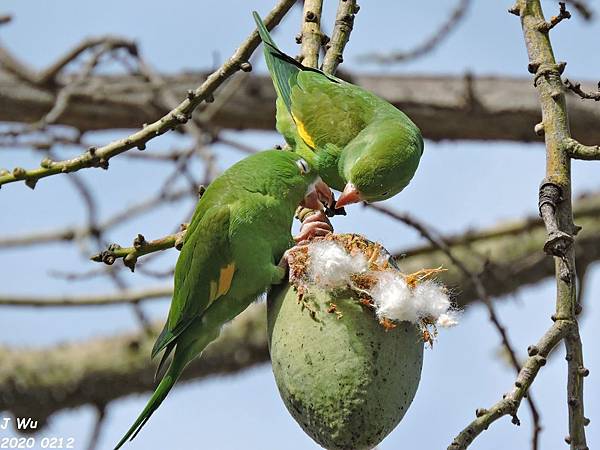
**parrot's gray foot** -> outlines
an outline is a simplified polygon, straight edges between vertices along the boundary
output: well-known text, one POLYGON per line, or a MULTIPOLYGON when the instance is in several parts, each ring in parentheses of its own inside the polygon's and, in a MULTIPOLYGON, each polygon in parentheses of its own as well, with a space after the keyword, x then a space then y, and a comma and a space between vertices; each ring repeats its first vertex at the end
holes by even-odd
POLYGON ((289 262, 291 254, 294 250, 298 249, 299 245, 297 245, 285 251, 282 257, 279 262, 275 268, 276 276, 273 277, 272 284, 278 284, 282 283, 288 273, 289 269, 289 262))
POLYGON ((293 238, 297 245, 301 245, 318 236, 325 236, 328 234, 333 232, 333 228, 326 214, 322 211, 317 211, 304 219, 301 226, 299 234, 293 238))
POLYGON ((284 254, 279 263, 275 266, 271 282, 271 284, 281 284, 285 278, 289 268, 288 259, 289 257, 288 252, 289 250, 284 253, 284 254))

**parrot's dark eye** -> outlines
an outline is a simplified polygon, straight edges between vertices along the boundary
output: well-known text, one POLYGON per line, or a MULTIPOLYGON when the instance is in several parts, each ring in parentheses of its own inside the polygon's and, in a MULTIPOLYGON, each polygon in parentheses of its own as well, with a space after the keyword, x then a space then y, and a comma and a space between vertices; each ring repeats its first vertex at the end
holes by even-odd
POLYGON ((310 172, 310 168, 307 162, 303 159, 299 159, 296 163, 298 167, 300 170, 301 174, 306 174, 310 172))
POLYGON ((387 196, 389 193, 387 190, 385 193, 384 191, 381 195, 383 196, 387 196))

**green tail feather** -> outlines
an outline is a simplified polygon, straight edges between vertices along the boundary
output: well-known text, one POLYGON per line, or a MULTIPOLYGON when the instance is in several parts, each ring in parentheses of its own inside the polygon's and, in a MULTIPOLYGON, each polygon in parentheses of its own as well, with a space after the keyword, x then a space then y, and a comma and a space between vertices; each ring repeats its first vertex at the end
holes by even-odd
POLYGON ((144 409, 131 427, 117 445, 114 450, 118 450, 129 440, 133 440, 155 411, 164 400, 171 389, 174 385, 186 365, 186 359, 176 356, 173 359, 171 365, 144 409))
POLYGON ((292 86, 296 85, 296 78, 299 71, 307 69, 294 59, 280 51, 277 47, 265 25, 256 11, 254 11, 253 16, 256 23, 259 34, 264 44, 264 51, 266 63, 274 83, 277 93, 283 100, 288 110, 291 112, 291 90, 292 86))
POLYGON ((176 343, 172 342, 168 344, 158 365, 155 373, 154 380, 158 380, 158 378, 161 372, 163 367, 167 360, 169 356, 175 347, 176 343))
POLYGON ((166 347, 165 341, 167 343, 170 339, 170 332, 168 328, 168 320, 154 344, 151 354, 152 360, 160 351, 166 347))

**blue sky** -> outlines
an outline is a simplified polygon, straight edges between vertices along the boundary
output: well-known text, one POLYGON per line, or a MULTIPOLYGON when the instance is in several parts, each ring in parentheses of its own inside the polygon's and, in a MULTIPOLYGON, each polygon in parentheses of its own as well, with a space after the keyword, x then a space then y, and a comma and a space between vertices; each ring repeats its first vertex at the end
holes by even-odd
MULTIPOLYGON (((114 1, 99 2, 4 0, 1 11, 15 15, 13 23, 0 29, 1 42, 37 69, 44 67, 86 36, 114 34, 137 40, 147 61, 164 72, 209 68, 228 57, 252 28, 251 8, 265 15, 273 1, 171 2, 114 1)), ((542 145, 495 142, 427 142, 421 165, 413 183, 388 205, 412 213, 446 234, 536 212, 538 185, 544 174, 544 154, 542 145)), ((345 70, 379 73, 508 75, 526 76, 527 60, 518 19, 506 13, 511 2, 475 2, 461 27, 430 55, 403 65, 382 67, 362 62, 358 57, 368 52, 408 49, 431 33, 452 8, 454 3, 428 0, 411 9, 399 2, 363 2, 345 57, 345 70)), ((268 365, 238 375, 185 384, 174 390, 129 449, 214 449, 300 450, 318 448, 291 419, 280 400, 268 365)), ((454 435, 472 419, 476 408, 492 405, 510 387, 515 377, 497 355, 499 341, 481 305, 474 305, 465 314, 459 327, 442 333, 433 350, 426 350, 422 380, 412 407, 398 427, 380 446, 382 450, 400 448, 445 449, 454 435)), ((133 330, 136 320, 128 307, 42 310, 4 308, 0 317, 0 344, 39 346, 133 330)), ((113 285, 101 280, 69 284, 48 275, 49 268, 85 271, 94 267, 75 246, 55 245, 0 252, 0 279, 4 292, 54 295, 110 291, 113 285)), ((13 234, 85 222, 85 210, 64 176, 42 180, 34 192, 19 183, 4 187, 0 193, 0 234, 13 234)), ((167 174, 166 166, 115 157, 109 171, 85 171, 85 178, 97 193, 102 218, 156 191, 167 174)), ((499 314, 510 330, 513 341, 519 343, 520 354, 548 328, 554 303, 554 287, 550 280, 497 301, 499 314)), ((600 58, 592 58, 600 29, 600 23, 587 24, 575 16, 551 32, 557 59, 569 61, 566 75, 574 79, 600 80, 600 58)), ((533 392, 543 413, 542 448, 558 448, 567 433, 564 384, 566 371, 561 348, 536 380, 533 392)), ((587 431, 591 449, 600 442, 598 420, 600 405, 590 400, 600 398, 600 355, 591 343, 597 341, 600 306, 592 301, 600 288, 600 272, 597 266, 592 269, 582 321, 586 365, 592 373, 586 380, 587 416, 593 420, 587 431)), ((335 218, 335 230, 360 232, 394 250, 421 242, 415 232, 355 205, 346 218, 335 218)), ((111 241, 128 242, 139 232, 150 238, 162 236, 184 219, 192 204, 181 201, 112 231, 111 241)), ((523 424, 518 430, 506 418, 496 423, 473 446, 479 450, 528 448, 530 423, 526 407, 520 413, 523 424)), ((75 437, 77 448, 85 448, 95 415, 90 407, 58 413, 40 436, 75 437)), ((108 448, 117 441, 144 405, 148 395, 129 396, 110 405, 99 448, 108 448)), ((575 194, 600 188, 600 163, 575 161, 573 171, 575 194)), ((290 13, 274 36, 282 48, 294 54, 298 51, 293 39, 300 25, 298 8, 290 13)), ((0 167, 35 166, 41 157, 28 150, 0 150, 0 167)), ((231 133, 256 148, 269 147, 281 139, 271 132, 231 133)), ((163 151, 182 143, 179 137, 168 135, 153 140, 147 151, 163 151)), ((219 146, 219 166, 226 167, 242 155, 219 146)), ((166 300, 143 306, 151 315, 161 317, 169 306, 166 300)), ((136 273, 125 277, 133 287, 160 284, 136 273)), ((326 1, 323 23, 330 31, 336 4, 326 1)), ((92 137, 101 145, 127 132, 104 132, 92 137)), ((163 264, 175 261, 176 251, 161 256, 163 264)), ((556 11, 555 2, 543 2, 548 16, 556 11)), ((255 67, 264 72, 262 60, 255 67)))

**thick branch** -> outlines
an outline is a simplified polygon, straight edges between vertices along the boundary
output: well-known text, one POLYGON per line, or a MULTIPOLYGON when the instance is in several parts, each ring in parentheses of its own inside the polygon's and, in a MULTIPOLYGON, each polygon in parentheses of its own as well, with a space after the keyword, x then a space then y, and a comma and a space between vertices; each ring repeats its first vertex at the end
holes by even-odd
MULTIPOLYGON (((550 22, 545 21, 539 0, 520 0, 509 12, 520 16, 522 28, 529 59, 528 69, 534 76, 534 84, 538 91, 542 112, 542 122, 535 128, 545 136, 546 152, 546 176, 541 185, 539 197, 539 210, 544 222, 547 238, 543 246, 545 252, 554 257, 556 288, 556 312, 552 317, 555 323, 542 338, 538 347, 544 346, 543 359, 563 339, 567 350, 568 371, 567 390, 570 432, 567 440, 572 450, 587 449, 585 433, 585 422, 583 402, 583 378, 586 372, 583 364, 582 345, 578 330, 575 257, 576 251, 573 237, 579 230, 573 223, 571 199, 571 182, 569 144, 571 138, 561 75, 565 63, 556 63, 548 34, 550 30, 564 19, 568 19, 570 15, 566 10, 565 4, 561 2, 559 15, 552 18, 550 22)), ((513 422, 518 424, 516 414, 521 401, 532 383, 541 365, 536 367, 531 361, 539 357, 537 346, 515 381, 516 389, 507 395, 489 411, 485 411, 456 437, 449 449, 464 450, 484 429, 503 416, 509 414, 513 416, 513 422)))
POLYGON ((334 29, 330 42, 326 45, 327 50, 324 59, 322 68, 325 73, 334 74, 339 64, 343 63, 343 51, 350 38, 353 27, 355 15, 359 10, 356 0, 339 0, 334 29))
MULTIPOLYGON (((537 141, 541 139, 533 133, 533 125, 539 122, 541 117, 539 103, 530 79, 499 77, 419 76, 374 76, 349 74, 349 78, 355 83, 385 98, 406 113, 418 124, 426 138, 434 140, 451 139, 486 140, 537 141)), ((93 76, 72 94, 69 104, 58 120, 58 124, 72 126, 82 131, 110 129, 135 128, 169 112, 156 105, 157 88, 140 76, 93 76)), ((215 128, 275 130, 275 95, 271 79, 265 76, 249 76, 243 85, 209 122, 215 128)), ((0 69, 0 120, 23 123, 35 122, 52 108, 55 96, 50 92, 27 84, 0 69)), ((600 142, 600 109, 590 102, 577 101, 573 93, 569 108, 573 135, 581 142, 600 142)), ((173 76, 164 75, 165 83, 180 99, 200 81, 206 78, 206 74, 192 73, 173 76)))
POLYGON ((542 122, 545 134, 546 154, 546 176, 542 183, 539 205, 549 237, 544 246, 545 251, 554 256, 556 288, 557 288, 555 321, 569 323, 569 330, 564 340, 567 354, 568 377, 567 382, 567 400, 569 420, 569 445, 572 450, 587 449, 585 429, 583 386, 583 368, 582 344, 579 334, 576 313, 578 309, 577 300, 575 249, 573 242, 573 236, 578 233, 573 221, 571 198, 571 163, 568 149, 571 136, 560 68, 565 65, 556 63, 548 33, 551 28, 570 15, 566 9, 565 4, 561 2, 559 14, 546 23, 539 0, 520 0, 519 5, 522 29, 529 58, 529 70, 534 73, 534 84, 537 88, 542 112, 542 122), (552 26, 543 27, 544 23, 552 26))
MULTIPOLYGON (((143 332, 36 350, 10 349, 0 348, 0 411, 9 411, 16 415, 36 417, 43 422, 53 413, 64 408, 71 408, 90 403, 106 403, 129 394, 152 390, 155 386, 154 380, 155 362, 150 361, 149 354, 159 329, 157 324, 153 334, 143 332)), ((252 307, 230 326, 225 328, 220 339, 207 348, 201 359, 194 360, 182 375, 183 379, 188 379, 232 373, 269 360, 266 338, 266 316, 263 305, 252 307)))

